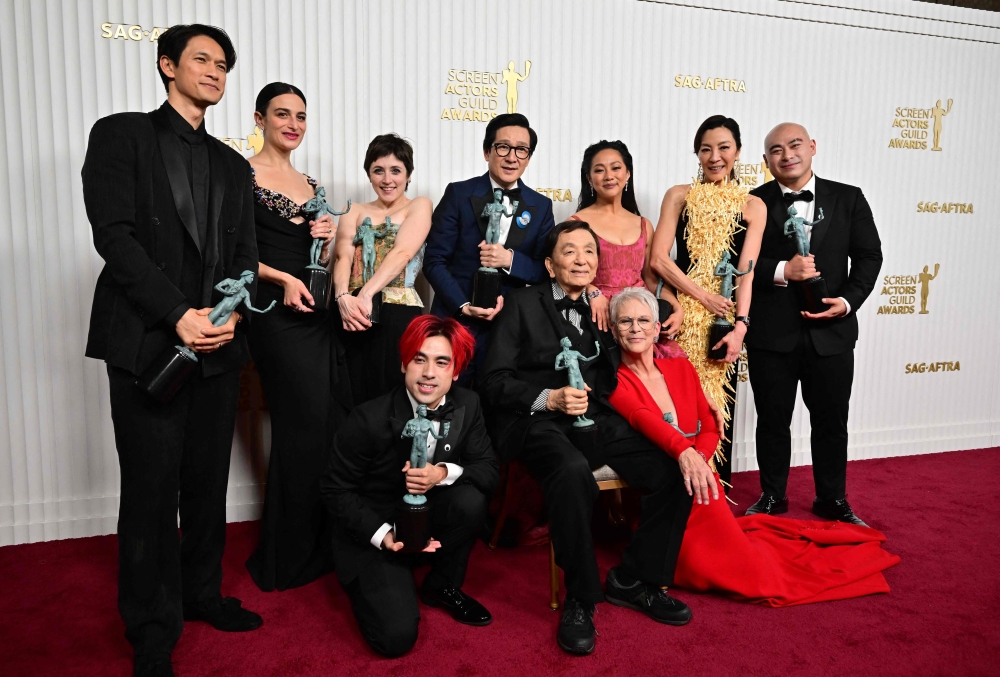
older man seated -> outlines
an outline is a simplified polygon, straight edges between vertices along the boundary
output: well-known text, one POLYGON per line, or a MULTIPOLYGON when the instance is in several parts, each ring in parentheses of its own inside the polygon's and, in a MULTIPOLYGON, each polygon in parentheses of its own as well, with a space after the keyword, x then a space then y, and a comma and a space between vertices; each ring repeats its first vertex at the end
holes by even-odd
POLYGON ((545 263, 551 281, 510 292, 495 325, 481 385, 490 430, 501 461, 521 460, 540 484, 546 499, 552 543, 557 564, 564 570, 567 593, 557 637, 559 647, 572 654, 588 655, 595 648, 594 604, 603 600, 641 612, 662 623, 682 626, 693 617, 687 605, 666 595, 665 586, 671 583, 692 501, 686 490, 677 463, 634 429, 610 406, 608 398, 616 386, 620 353, 611 335, 598 329, 592 321, 584 288, 595 279, 600 250, 597 238, 586 222, 571 221, 559 224, 549 233, 545 263), (632 486, 644 491, 640 521, 620 565, 610 570, 603 592, 590 529, 593 505, 599 493, 591 468, 606 464, 632 486), (564 349, 561 340, 567 339, 583 377, 584 390, 568 386, 567 370, 556 368, 557 357, 564 349), (581 414, 598 426, 597 440, 578 445, 573 441, 581 438, 573 424, 581 414))

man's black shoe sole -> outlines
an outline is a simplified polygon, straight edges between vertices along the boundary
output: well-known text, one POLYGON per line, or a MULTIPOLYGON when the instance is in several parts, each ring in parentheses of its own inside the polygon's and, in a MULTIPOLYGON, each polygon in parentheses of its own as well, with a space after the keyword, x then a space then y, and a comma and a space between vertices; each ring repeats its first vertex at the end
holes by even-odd
POLYGON ((683 620, 679 620, 675 621, 658 618, 650 614, 642 607, 627 600, 616 598, 605 592, 605 600, 613 605, 633 610, 643 614, 655 621, 661 623, 676 626, 681 626, 686 624, 692 620, 693 615, 683 620))

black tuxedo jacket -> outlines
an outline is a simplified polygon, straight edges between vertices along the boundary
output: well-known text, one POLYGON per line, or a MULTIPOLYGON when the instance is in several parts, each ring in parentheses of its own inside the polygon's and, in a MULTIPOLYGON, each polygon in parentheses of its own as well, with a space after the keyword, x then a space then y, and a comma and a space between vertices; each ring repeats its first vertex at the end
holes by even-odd
MULTIPOLYGON (((551 282, 547 281, 534 286, 513 290, 505 297, 504 306, 494 321, 493 336, 487 354, 480 391, 486 401, 488 425, 502 462, 507 461, 519 451, 526 431, 532 422, 548 418, 567 417, 560 412, 550 411, 531 412, 532 405, 543 390, 563 388, 568 384, 566 371, 554 369, 556 357, 561 351, 560 339, 575 330, 563 320, 552 297, 551 282)), ((586 313, 583 318, 585 332, 581 338, 585 341, 599 340, 601 352, 594 364, 597 376, 595 383, 587 382, 592 389, 590 396, 606 413, 614 413, 608 398, 617 386, 617 370, 620 359, 618 348, 609 332, 600 332, 586 313)))
MULTIPOLYGON (((350 583, 379 551, 369 541, 384 523, 393 524, 396 507, 406 493, 405 476, 401 470, 410 456, 412 439, 400 437, 406 422, 415 417, 404 387, 398 386, 388 393, 356 407, 334 437, 331 460, 319 486, 334 522, 333 551, 337 574, 342 583, 350 583)), ((489 498, 499 481, 498 466, 485 425, 479 397, 473 392, 454 385, 446 397, 455 407, 447 437, 436 441, 434 464, 448 462, 463 466, 463 473, 454 484, 472 484, 489 498)), ((428 495, 432 502, 436 487, 428 495)))
POLYGON ((767 205, 768 216, 753 282, 751 324, 744 341, 749 347, 780 352, 791 352, 801 339, 803 327, 808 330, 818 355, 827 356, 853 349, 858 337, 857 312, 874 288, 882 262, 881 243, 871 210, 860 188, 816 177, 815 216, 823 209, 824 219, 811 230, 810 249, 815 258, 816 268, 826 280, 831 297, 844 297, 852 309, 846 316, 829 320, 806 320, 800 316, 800 290, 797 282, 789 282, 787 288, 775 285, 773 279, 775 268, 780 261, 791 259, 797 252, 794 239, 784 235, 783 225, 788 218, 787 209, 777 181, 770 181, 751 192, 767 205))
MULTIPOLYGON (((181 157, 180 140, 172 129, 163 108, 150 113, 120 113, 100 119, 93 127, 82 172, 84 199, 97 251, 105 262, 95 290, 86 355, 138 374, 165 349, 180 342, 171 320, 175 310, 184 304, 196 308, 215 306, 223 297, 213 286, 225 278, 238 278, 244 269, 259 273, 249 164, 240 154, 209 135, 207 140, 210 162, 209 222, 204 252, 200 245, 190 184, 181 157)), ((242 325, 233 341, 213 353, 198 356, 203 374, 207 376, 239 368, 249 357, 242 325)), ((253 300, 256 292, 256 280, 248 290, 253 300)), ((251 313, 243 311, 247 323, 251 313)))

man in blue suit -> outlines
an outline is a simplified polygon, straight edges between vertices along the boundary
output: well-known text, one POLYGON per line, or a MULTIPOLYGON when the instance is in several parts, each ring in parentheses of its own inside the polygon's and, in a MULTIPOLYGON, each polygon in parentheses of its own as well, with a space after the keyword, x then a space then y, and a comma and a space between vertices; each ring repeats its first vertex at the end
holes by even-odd
POLYGON ((483 146, 484 157, 488 164, 488 172, 481 176, 449 184, 433 215, 432 225, 427 241, 423 270, 435 293, 431 311, 434 315, 458 318, 476 336, 476 354, 472 363, 459 380, 460 385, 468 386, 475 377, 485 356, 492 322, 503 306, 503 296, 509 290, 540 282, 548 278, 544 265, 544 247, 549 232, 554 226, 551 200, 524 185, 520 178, 527 167, 537 145, 537 135, 523 114, 500 114, 487 125, 483 146), (470 304, 475 273, 482 266, 500 269, 502 278, 502 291, 494 308, 475 307, 470 304), (493 201, 496 188, 502 190, 505 214, 509 214, 515 201, 518 205, 512 216, 501 215, 500 236, 497 244, 486 244, 485 236, 489 220, 484 214, 485 205, 493 201))

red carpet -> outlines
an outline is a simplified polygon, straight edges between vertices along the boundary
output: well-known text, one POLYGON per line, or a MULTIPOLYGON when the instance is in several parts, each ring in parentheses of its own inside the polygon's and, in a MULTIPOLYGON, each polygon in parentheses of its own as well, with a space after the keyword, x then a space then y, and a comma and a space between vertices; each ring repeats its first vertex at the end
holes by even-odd
MULTIPOLYGON (((227 636, 201 623, 188 624, 173 657, 178 677, 218 675, 504 675, 508 674, 637 675, 897 675, 997 675, 1000 650, 1000 536, 1000 449, 852 462, 847 473, 851 503, 860 516, 889 537, 885 549, 902 557, 902 563, 885 572, 892 593, 845 601, 775 609, 680 591, 675 594, 691 605, 695 619, 683 628, 661 626, 633 612, 602 603, 595 620, 600 634, 594 656, 573 659, 557 649, 554 640, 558 615, 547 607, 547 547, 524 547, 491 553, 479 543, 473 554, 466 590, 493 611, 495 622, 487 628, 461 627, 439 610, 423 608, 419 642, 409 656, 396 660, 380 659, 366 648, 352 620, 347 598, 332 575, 306 587, 283 593, 259 593, 242 565, 255 543, 256 523, 230 525, 223 590, 265 616, 265 627, 253 633, 227 636)), ((0 548, 0 676, 57 675, 130 676, 131 655, 116 608, 116 543, 113 536, 0 548)), ((789 517, 808 519, 812 494, 811 467, 792 469, 789 517)), ((745 509, 756 497, 757 473, 737 474, 733 498, 745 509)), ((616 562, 621 543, 604 543, 598 550, 603 571, 616 562)))

